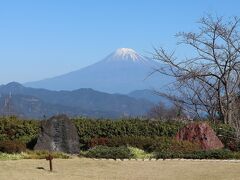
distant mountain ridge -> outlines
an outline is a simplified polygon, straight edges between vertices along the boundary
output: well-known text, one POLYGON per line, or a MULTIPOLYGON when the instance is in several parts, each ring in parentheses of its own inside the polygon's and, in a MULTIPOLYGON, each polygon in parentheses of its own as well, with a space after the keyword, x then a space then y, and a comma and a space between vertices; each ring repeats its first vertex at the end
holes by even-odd
POLYGON ((145 115, 148 111, 154 105, 150 101, 138 99, 133 98, 126 95, 105 93, 93 90, 94 89, 87 88, 70 91, 54 91, 43 89, 38 89, 25 87, 19 83, 13 82, 6 85, 0 85, 0 115, 13 114, 23 117, 32 118, 42 118, 44 115, 48 117, 56 114, 60 114, 64 113, 70 116, 85 116, 94 117, 117 118, 125 116, 140 116, 145 115))
POLYGON ((148 76, 154 71, 153 69, 159 68, 160 64, 156 61, 145 58, 132 49, 128 48, 120 48, 106 57, 106 58, 94 64, 78 70, 59 76, 51 78, 38 81, 25 83, 24 85, 28 87, 39 88, 43 88, 53 90, 71 90, 83 88, 91 88, 95 90, 110 93, 114 93, 127 94, 135 90, 140 89, 148 89, 154 87, 164 86, 173 80, 166 76, 160 76, 155 74, 148 76))
POLYGON ((24 117, 40 118, 44 115, 48 116, 60 113, 65 113, 71 116, 84 116, 97 117, 116 118, 124 116, 140 116, 144 115, 156 104, 163 99, 147 89, 158 89, 159 86, 164 90, 173 80, 167 76, 154 74, 150 76, 154 69, 161 68, 159 63, 142 56, 132 49, 128 48, 120 48, 115 51, 102 60, 94 64, 78 70, 59 76, 39 81, 26 83, 24 85, 14 82, 0 86, 0 115, 6 112, 15 112, 24 117), (11 102, 12 107, 5 104, 11 102))
POLYGON ((153 103, 158 104, 159 102, 168 103, 166 99, 158 95, 157 94, 154 90, 145 89, 143 90, 136 90, 129 93, 128 96, 132 97, 136 99, 140 99, 152 102, 153 103))

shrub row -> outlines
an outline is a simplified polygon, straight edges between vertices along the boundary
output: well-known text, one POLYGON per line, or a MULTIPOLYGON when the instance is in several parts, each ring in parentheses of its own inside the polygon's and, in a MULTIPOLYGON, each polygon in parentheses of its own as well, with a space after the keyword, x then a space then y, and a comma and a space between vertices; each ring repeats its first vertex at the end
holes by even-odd
POLYGON ((96 158, 115 159, 149 159, 153 157, 153 154, 149 153, 137 148, 126 146, 115 147, 101 146, 97 146, 87 151, 81 151, 79 155, 81 157, 96 158))
POLYGON ((93 138, 98 138, 102 137, 103 138, 124 137, 128 136, 145 137, 158 137, 160 136, 173 137, 182 126, 183 128, 183 124, 179 122, 166 122, 156 121, 144 120, 134 119, 114 120, 116 121, 110 120, 94 120, 82 118, 79 118, 74 120, 75 124, 77 128, 80 139, 80 143, 81 143, 83 148, 87 149, 88 142, 93 138))
MULTIPOLYGON (((73 120, 77 128, 80 139, 81 147, 83 149, 87 149, 94 146, 98 145, 106 145, 108 142, 112 146, 130 145, 136 147, 146 150, 147 151, 153 151, 150 149, 148 150, 149 144, 155 144, 151 141, 156 141, 155 137, 156 138, 161 137, 174 137, 178 130, 184 126, 184 124, 179 122, 172 122, 174 121, 166 122, 145 120, 135 119, 127 119, 112 121, 114 120, 94 119, 82 118, 78 118, 73 120), (95 142, 95 145, 93 139, 103 138, 100 140, 103 142, 95 142), (89 144, 90 141, 93 144, 89 144), (111 139, 110 143, 109 139, 111 139)), ((15 117, 2 117, 0 120, 0 141, 19 141, 26 144, 28 149, 32 149, 36 142, 38 135, 40 125, 40 121, 28 120, 20 120, 15 117)), ((227 125, 223 124, 212 124, 212 126, 219 137, 225 145, 225 147, 234 150, 238 151, 240 146, 236 141, 234 129, 227 125)))
POLYGON ((187 141, 178 141, 174 138, 166 137, 140 137, 128 136, 124 137, 114 137, 110 139, 108 138, 94 138, 90 140, 88 148, 93 148, 96 146, 101 146, 99 145, 111 147, 128 146, 135 147, 139 149, 141 149, 148 152, 160 151, 164 151, 185 152, 191 152, 200 150, 200 146, 197 144, 192 143, 187 141))
POLYGON ((150 157, 165 158, 163 157, 169 158, 173 156, 174 158, 183 154, 189 154, 201 151, 199 144, 195 144, 188 141, 178 141, 174 138, 166 137, 156 137, 152 138, 148 137, 133 137, 127 136, 129 137, 114 137, 110 139, 108 138, 95 138, 90 141, 90 149, 86 151, 81 153, 82 156, 93 158, 122 159, 127 158, 152 158, 150 157))
POLYGON ((153 158, 160 159, 177 159, 181 158, 188 159, 240 159, 240 152, 233 152, 229 150, 224 149, 207 151, 184 152, 162 151, 156 151, 153 153, 147 153, 137 148, 128 147, 124 146, 118 147, 96 146, 96 147, 89 150, 80 152, 80 156, 91 158, 95 158, 116 159, 140 159, 149 159, 153 158))
POLYGON ((97 158, 114 159, 130 159, 134 157, 134 155, 133 155, 128 147, 120 146, 122 147, 114 147, 100 146, 96 146, 96 147, 89 150, 85 152, 80 152, 80 156, 82 156, 90 158, 97 158))
POLYGON ((240 159, 240 152, 233 152, 229 150, 225 149, 221 149, 217 150, 203 151, 199 151, 188 153, 187 153, 171 152, 173 151, 167 152, 168 151, 164 152, 160 151, 161 152, 156 152, 154 153, 154 157, 158 159, 174 159, 178 158, 191 159, 240 159))
POLYGON ((158 141, 152 145, 150 150, 153 152, 168 152, 185 153, 190 153, 198 151, 202 150, 201 149, 200 145, 196 143, 194 143, 187 141, 180 141, 173 138, 162 137, 159 141, 158 141))
MULTIPOLYGON (((94 120, 85 118, 74 119, 75 124, 78 130, 78 132, 82 149, 88 149, 90 139, 98 138, 102 138, 103 141, 107 139, 111 139, 117 137, 147 137, 151 138, 156 137, 171 137, 175 136, 179 129, 181 129, 184 125, 184 123, 171 121, 167 122, 146 120, 134 119, 112 120, 108 120, 98 119, 94 120)), ((231 150, 238 151, 240 150, 240 143, 236 141, 235 132, 233 128, 228 125, 220 123, 210 124, 218 136, 225 146, 227 148, 231 150)), ((102 145, 107 143, 102 142, 102 145)))

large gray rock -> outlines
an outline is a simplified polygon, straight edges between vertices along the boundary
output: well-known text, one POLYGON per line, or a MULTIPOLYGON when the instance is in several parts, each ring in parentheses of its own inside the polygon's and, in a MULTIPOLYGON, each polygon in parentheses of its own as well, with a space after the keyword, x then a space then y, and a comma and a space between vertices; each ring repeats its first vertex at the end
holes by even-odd
POLYGON ((37 143, 34 148, 34 150, 40 150, 57 151, 74 154, 79 152, 79 146, 80 148, 79 141, 79 137, 77 131, 77 130, 74 124, 67 116, 63 115, 58 115, 60 116, 54 116, 51 118, 47 120, 42 121, 41 124, 41 130, 37 143))

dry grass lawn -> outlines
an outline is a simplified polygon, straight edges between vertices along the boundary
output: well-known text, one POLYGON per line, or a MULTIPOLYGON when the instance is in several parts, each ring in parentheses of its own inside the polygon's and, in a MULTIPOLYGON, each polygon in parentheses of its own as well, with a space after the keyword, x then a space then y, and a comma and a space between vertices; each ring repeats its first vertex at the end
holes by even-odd
POLYGON ((126 161, 100 160, 74 158, 66 160, 57 159, 53 160, 53 164, 54 172, 48 172, 49 165, 46 160, 28 160, 6 161, 0 161, 0 180, 128 180, 153 180, 151 179, 160 180, 208 180, 231 180, 240 179, 240 162, 210 161, 199 161, 201 160, 194 161, 164 160, 154 161, 134 161, 136 160, 126 161))

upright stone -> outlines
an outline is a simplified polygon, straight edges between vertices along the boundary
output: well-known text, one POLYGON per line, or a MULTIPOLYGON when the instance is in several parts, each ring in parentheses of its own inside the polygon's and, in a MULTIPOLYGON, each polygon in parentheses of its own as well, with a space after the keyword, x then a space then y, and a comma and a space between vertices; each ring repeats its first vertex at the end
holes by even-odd
POLYGON ((207 150, 220 149, 224 147, 224 146, 220 140, 216 135, 216 134, 212 128, 211 127, 211 126, 204 122, 200 123, 191 123, 182 128, 177 134, 176 137, 179 140, 183 140, 199 143, 201 147, 203 150, 207 150))
POLYGON ((60 116, 54 116, 51 118, 47 120, 42 121, 41 124, 41 130, 37 143, 34 148, 35 150, 39 150, 58 151, 73 154, 79 153, 79 147, 80 147, 79 143, 79 139, 78 135, 77 130, 74 124, 67 116, 63 115, 58 115, 60 116))

